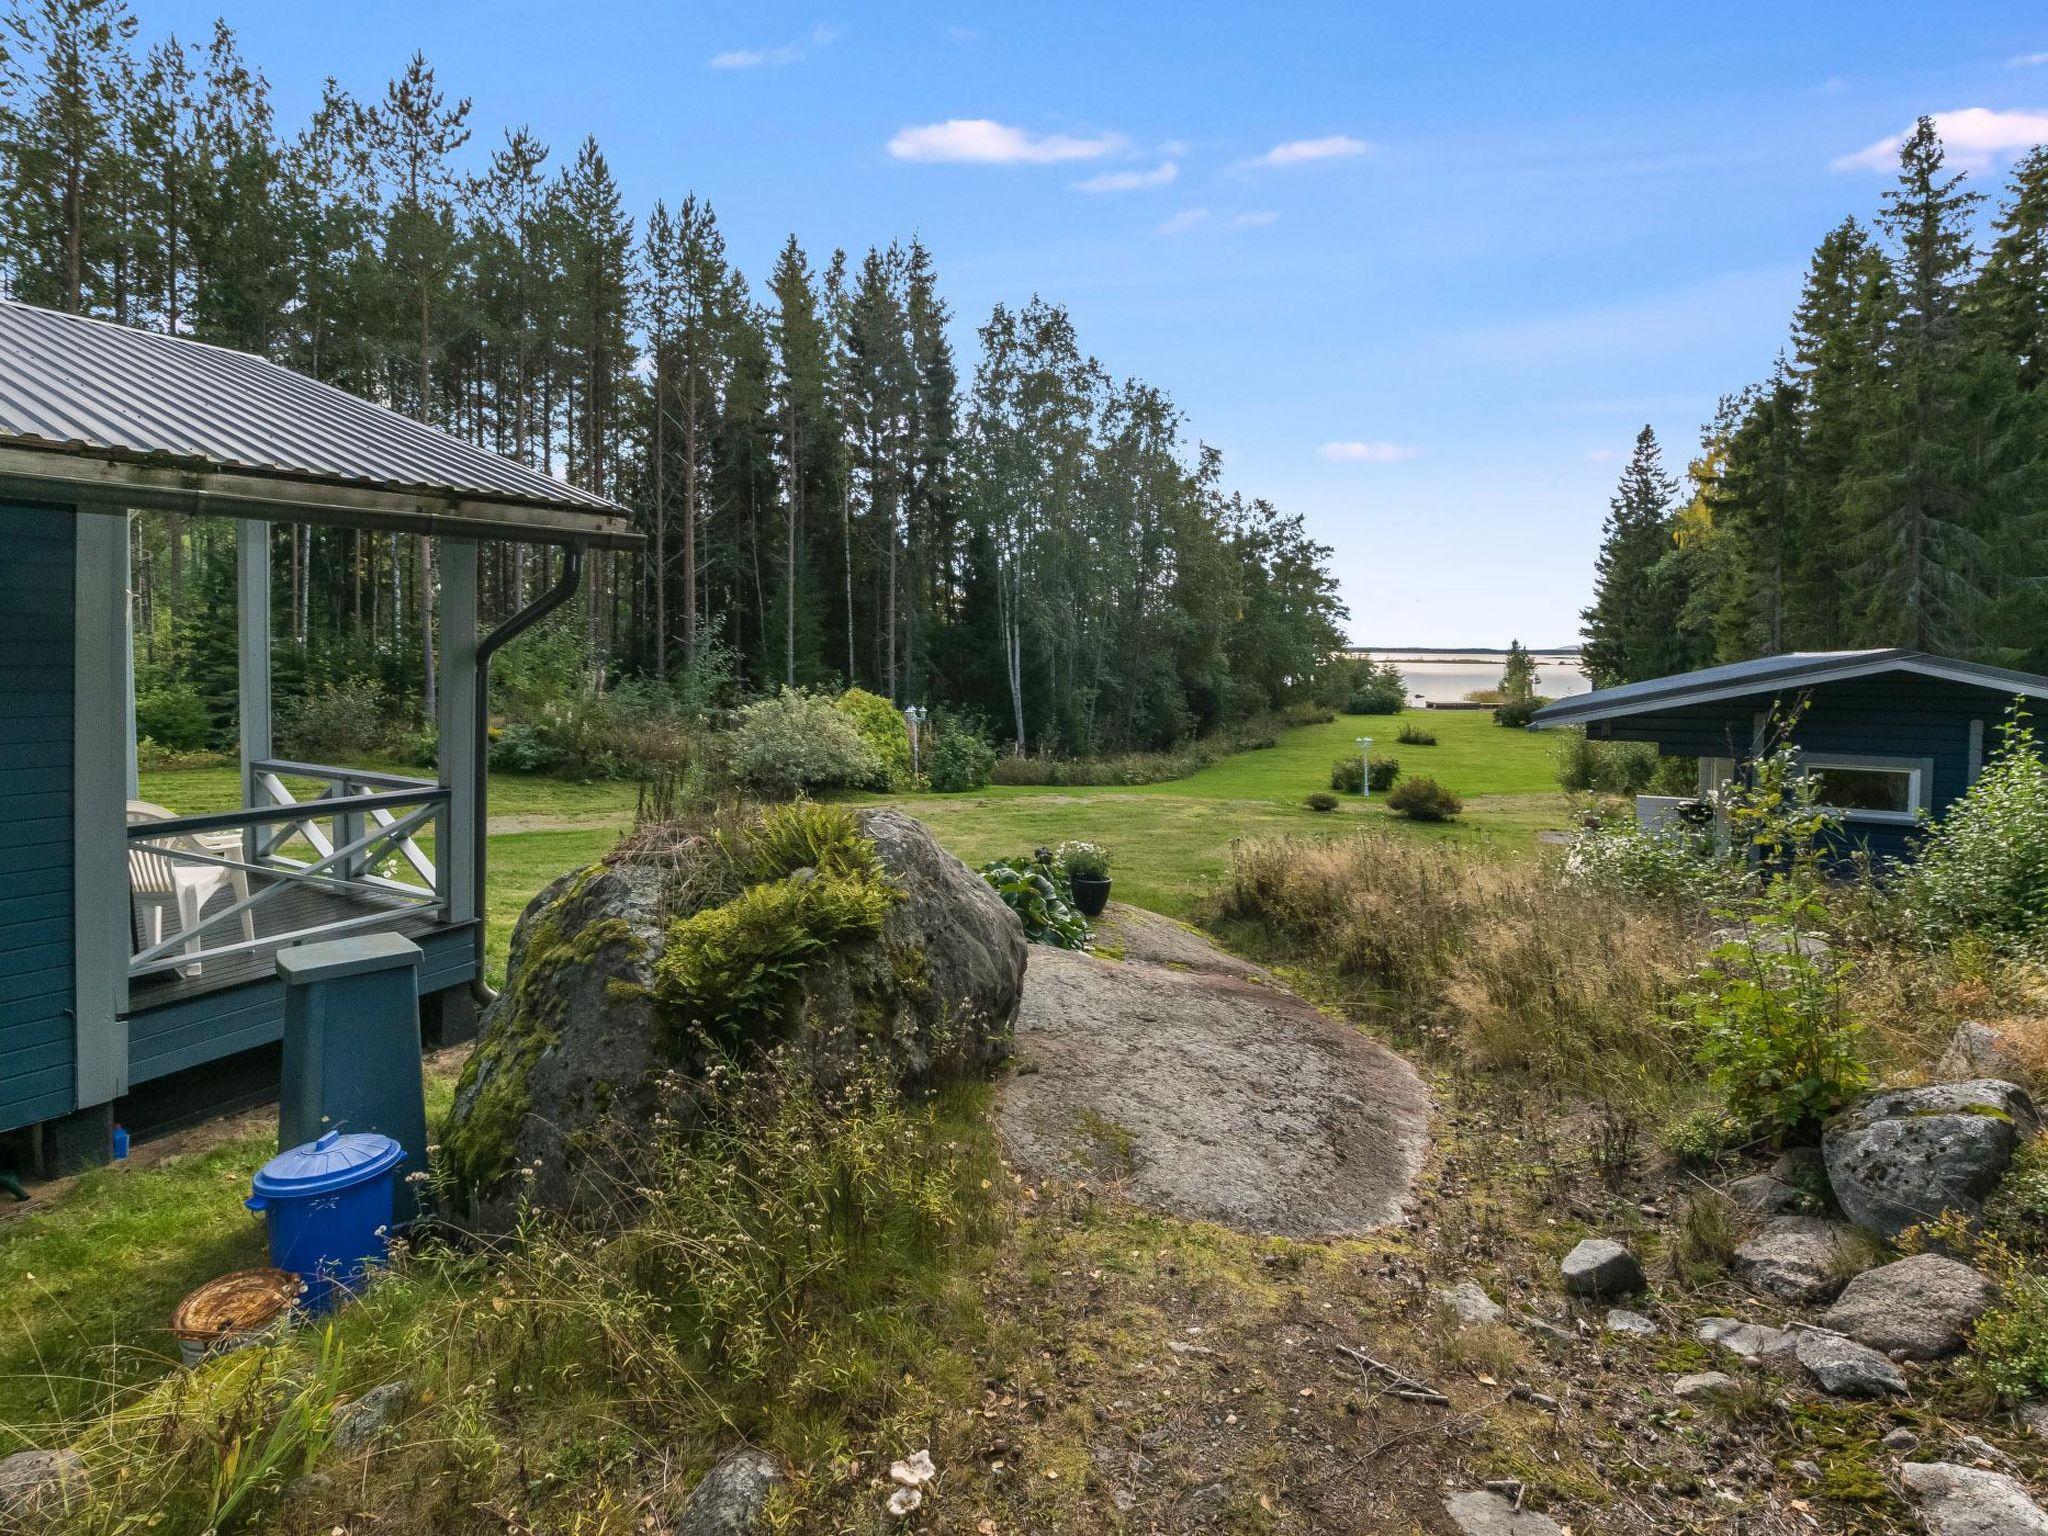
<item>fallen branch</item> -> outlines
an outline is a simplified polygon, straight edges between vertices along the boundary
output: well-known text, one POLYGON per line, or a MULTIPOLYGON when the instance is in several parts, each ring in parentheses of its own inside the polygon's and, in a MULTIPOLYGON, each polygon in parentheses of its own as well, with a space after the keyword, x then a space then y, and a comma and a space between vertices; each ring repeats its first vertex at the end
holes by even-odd
POLYGON ((1392 1395, 1409 1401, 1430 1401, 1442 1406, 1449 1406, 1449 1400, 1437 1388, 1363 1352, 1341 1344, 1333 1346, 1339 1353, 1361 1366, 1367 1373, 1385 1380, 1393 1390, 1392 1395))

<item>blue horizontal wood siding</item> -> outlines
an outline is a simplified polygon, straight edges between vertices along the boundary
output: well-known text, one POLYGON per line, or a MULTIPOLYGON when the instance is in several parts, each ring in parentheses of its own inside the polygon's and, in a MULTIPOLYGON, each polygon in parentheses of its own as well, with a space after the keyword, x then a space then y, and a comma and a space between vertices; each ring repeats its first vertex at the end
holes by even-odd
MULTIPOLYGON (((269 979, 130 1014, 129 1023, 130 1083, 140 1083, 281 1039, 284 1016, 284 991, 281 981, 269 979)), ((432 933, 417 940, 424 954, 418 982, 423 995, 468 982, 476 977, 474 928, 465 926, 432 933)))
MULTIPOLYGON (((1971 780, 1973 727, 1981 728, 1984 758, 1996 751, 1999 727, 2013 701, 1997 691, 1941 679, 1901 673, 1827 683, 1781 698, 1768 693, 1613 721, 1611 731, 1594 730, 1595 737, 1655 742, 1665 756, 1747 756, 1757 715, 1804 700, 1794 731, 1795 744, 1809 752, 1931 759, 1930 812, 1937 818, 1966 791, 1971 780)), ((1843 835, 1883 858, 1908 855, 1915 833, 1912 828, 1850 820, 1843 835)))
POLYGON ((0 505, 0 720, 0 937, 0 1130, 61 1116, 74 1108, 72 780, 74 549, 73 517, 42 508, 0 505))

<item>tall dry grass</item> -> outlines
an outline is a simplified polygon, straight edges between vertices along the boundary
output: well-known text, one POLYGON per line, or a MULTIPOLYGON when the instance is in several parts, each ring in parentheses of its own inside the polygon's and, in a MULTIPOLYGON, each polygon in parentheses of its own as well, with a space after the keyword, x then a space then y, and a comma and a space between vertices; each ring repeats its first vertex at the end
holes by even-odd
POLYGON ((1271 946, 1356 985, 1358 1000, 1474 1069, 1517 1072, 1606 1103, 1661 1099, 1692 1074, 1672 1029, 1668 1006, 1699 952, 1698 924, 1678 913, 1567 888, 1554 864, 1370 834, 1339 842, 1287 838, 1239 842, 1220 899, 1221 916, 1259 931, 1271 946))

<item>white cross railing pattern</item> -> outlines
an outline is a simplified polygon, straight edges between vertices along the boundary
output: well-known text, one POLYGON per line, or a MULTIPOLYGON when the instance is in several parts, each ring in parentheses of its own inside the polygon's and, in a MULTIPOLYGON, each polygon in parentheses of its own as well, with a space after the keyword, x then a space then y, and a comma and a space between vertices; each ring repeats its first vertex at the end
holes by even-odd
POLYGON ((447 898, 435 865, 421 844, 430 834, 436 847, 448 834, 449 791, 431 781, 278 759, 250 765, 248 809, 130 823, 127 833, 131 853, 185 867, 211 867, 239 874, 234 900, 171 932, 138 937, 128 968, 131 979, 173 971, 200 975, 206 961, 367 928, 386 927, 406 917, 446 918, 447 898), (251 915, 280 910, 293 891, 326 896, 333 916, 312 922, 250 923, 251 915), (314 780, 321 792, 304 801, 292 794, 290 780, 314 780), (241 857, 235 857, 230 840, 200 834, 240 833, 241 857))

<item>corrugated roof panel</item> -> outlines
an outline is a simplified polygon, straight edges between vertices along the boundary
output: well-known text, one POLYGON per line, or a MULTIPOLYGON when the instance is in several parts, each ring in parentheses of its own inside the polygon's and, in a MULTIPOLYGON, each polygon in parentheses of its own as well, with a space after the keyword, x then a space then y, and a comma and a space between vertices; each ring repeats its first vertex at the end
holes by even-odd
POLYGON ((614 517, 624 513, 619 505, 254 355, 13 302, 0 302, 0 444, 130 458, 167 458, 217 471, 303 478, 405 494, 430 493, 614 517))

